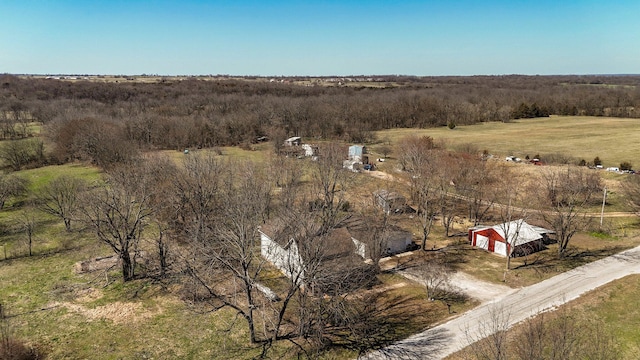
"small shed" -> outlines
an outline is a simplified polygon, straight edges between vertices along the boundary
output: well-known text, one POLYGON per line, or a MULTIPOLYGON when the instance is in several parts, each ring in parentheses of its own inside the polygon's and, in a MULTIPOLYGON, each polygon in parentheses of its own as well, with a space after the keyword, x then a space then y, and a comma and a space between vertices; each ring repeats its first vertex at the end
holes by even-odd
POLYGON ((469 229, 469 241, 471 245, 505 257, 509 255, 513 257, 526 255, 544 249, 544 243, 547 238, 553 231, 530 225, 522 219, 492 226, 478 226, 469 229))
POLYGON ((380 189, 373 193, 374 199, 374 203, 385 211, 387 214, 403 212, 406 207, 406 198, 398 193, 389 191, 384 189, 380 189))
POLYGON ((353 236, 352 239, 355 246, 355 252, 364 259, 372 259, 372 251, 380 251, 382 256, 389 256, 405 252, 412 248, 413 241, 411 232, 402 229, 394 226, 389 228, 380 235, 380 238, 371 238, 362 232, 364 231, 352 232, 353 236))
POLYGON ((413 244, 412 233, 408 231, 400 229, 394 229, 389 231, 386 235, 387 254, 391 255, 401 253, 407 251, 411 246, 413 244))
POLYGON ((297 136, 293 137, 291 137, 285 140, 284 143, 285 146, 300 146, 301 144, 301 137, 297 136))
POLYGON ((316 156, 318 153, 318 146, 309 144, 302 144, 301 146, 304 151, 304 156, 311 157, 316 156))
POLYGON ((367 154, 366 147, 362 145, 353 145, 349 147, 348 152, 349 159, 352 160, 362 161, 364 157, 364 154, 367 154))

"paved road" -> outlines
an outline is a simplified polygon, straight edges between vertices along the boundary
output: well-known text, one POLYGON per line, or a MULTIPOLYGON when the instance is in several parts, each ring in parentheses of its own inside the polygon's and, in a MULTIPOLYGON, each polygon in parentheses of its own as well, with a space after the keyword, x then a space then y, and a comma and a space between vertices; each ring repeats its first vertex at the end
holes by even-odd
POLYGON ((510 327, 540 312, 547 311, 576 298, 589 291, 615 280, 631 274, 640 274, 640 246, 574 269, 541 282, 510 293, 494 301, 486 303, 459 316, 445 323, 363 357, 365 359, 441 359, 469 345, 470 341, 466 333, 473 334, 484 333, 488 337, 491 320, 497 312, 505 315, 504 323, 510 327))

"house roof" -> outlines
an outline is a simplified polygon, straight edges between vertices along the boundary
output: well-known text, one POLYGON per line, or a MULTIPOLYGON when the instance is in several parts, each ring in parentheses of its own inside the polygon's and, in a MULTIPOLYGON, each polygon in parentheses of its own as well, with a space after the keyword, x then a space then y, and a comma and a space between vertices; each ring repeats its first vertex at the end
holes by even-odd
POLYGON ((352 240, 352 236, 347 228, 342 227, 330 230, 330 232, 326 234, 324 241, 324 245, 326 246, 324 254, 323 254, 325 258, 331 258, 335 257, 350 254, 354 252, 355 246, 352 240))
MULTIPOLYGON (((351 253, 355 250, 350 231, 345 227, 334 228, 323 234, 318 233, 319 229, 315 226, 308 228, 301 226, 296 226, 295 221, 286 221, 283 219, 274 219, 260 227, 259 231, 277 243, 283 248, 287 248, 293 240, 299 244, 303 241, 309 241, 312 247, 321 247, 319 250, 323 258, 334 258, 346 255, 351 253)), ((301 251, 301 255, 305 255, 305 251, 301 251)))
POLYGON ((480 225, 469 228, 470 231, 479 231, 489 229, 491 229, 504 239, 507 239, 505 235, 505 230, 508 233, 508 239, 512 239, 517 236, 513 246, 517 246, 541 239, 544 234, 551 234, 555 232, 541 227, 531 225, 525 222, 524 219, 520 219, 500 224, 489 226, 480 225))
POLYGON ((302 237, 301 229, 295 227, 292 222, 284 221, 286 220, 278 218, 274 219, 259 227, 259 231, 284 248, 288 246, 293 238, 302 237))
POLYGON ((524 244, 541 239, 542 235, 533 227, 524 221, 524 219, 520 219, 505 223, 494 225, 492 228, 502 237, 506 240, 515 239, 515 240, 512 244, 516 246, 524 244))

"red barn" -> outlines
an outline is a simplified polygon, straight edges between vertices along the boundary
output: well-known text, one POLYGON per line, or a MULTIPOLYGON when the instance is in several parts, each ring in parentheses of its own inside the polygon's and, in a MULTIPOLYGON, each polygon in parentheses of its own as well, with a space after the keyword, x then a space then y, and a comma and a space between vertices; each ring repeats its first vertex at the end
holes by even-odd
POLYGON ((485 226, 480 226, 469 229, 469 241, 471 245, 504 256, 516 256, 528 254, 540 250, 544 248, 544 240, 547 234, 552 233, 552 231, 530 225, 521 219, 489 227, 485 226))

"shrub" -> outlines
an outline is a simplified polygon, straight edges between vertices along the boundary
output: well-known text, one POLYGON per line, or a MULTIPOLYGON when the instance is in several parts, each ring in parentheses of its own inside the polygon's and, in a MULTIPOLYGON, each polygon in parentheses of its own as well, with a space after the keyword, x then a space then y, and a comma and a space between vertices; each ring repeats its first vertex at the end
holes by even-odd
POLYGON ((0 302, 0 359, 5 360, 33 360, 42 358, 34 348, 28 346, 14 337, 11 325, 8 317, 5 311, 5 307, 0 302))
POLYGON ((0 344, 0 359, 5 360, 34 360, 42 358, 36 350, 13 338, 2 339, 2 341, 0 344))
POLYGON ((631 170, 632 168, 632 164, 626 161, 620 164, 620 170, 625 171, 631 170))
POLYGON ((596 156, 593 161, 593 165, 595 166, 602 165, 602 163, 601 159, 597 156, 596 156))

